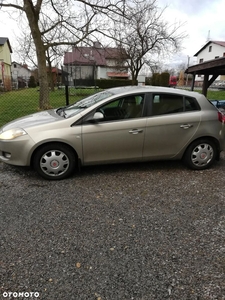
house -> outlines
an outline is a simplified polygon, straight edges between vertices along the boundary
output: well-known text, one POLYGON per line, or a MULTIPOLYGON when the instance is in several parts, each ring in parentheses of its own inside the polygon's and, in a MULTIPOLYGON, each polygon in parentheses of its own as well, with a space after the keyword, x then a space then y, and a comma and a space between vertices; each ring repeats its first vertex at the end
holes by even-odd
MULTIPOLYGON (((62 70, 56 67, 52 67, 46 66, 46 70, 48 79, 49 87, 53 87, 58 86, 62 84, 62 70)), ((38 68, 34 68, 36 69, 32 69, 31 77, 32 75, 36 84, 39 85, 39 79, 38 72, 38 68)))
MULTIPOLYGON (((197 57, 197 64, 200 64, 207 61, 210 61, 224 57, 225 57, 225 41, 209 41, 193 56, 197 57)), ((225 75, 221 75, 217 77, 216 82, 224 81, 225 79, 225 75)), ((202 82, 204 77, 204 75, 197 75, 196 77, 196 81, 198 81, 202 82)))
POLYGON ((28 87, 28 83, 31 75, 32 75, 31 71, 26 64, 20 64, 14 61, 13 60, 11 67, 12 82, 13 88, 21 88, 28 87))
POLYGON ((118 48, 102 47, 100 43, 95 42, 92 47, 73 47, 72 52, 66 52, 64 56, 64 70, 69 74, 68 77, 69 85, 95 85, 94 81, 97 79, 115 79, 113 78, 127 79, 129 78, 128 69, 126 62, 127 58, 124 51, 118 48))
POLYGON ((1 86, 6 90, 11 90, 11 57, 12 49, 8 38, 6 37, 0 37, 0 88, 1 86))
POLYGON ((55 86, 61 85, 62 81, 62 70, 56 67, 52 67, 50 71, 50 67, 47 67, 47 70, 49 82, 51 82, 52 79, 52 84, 55 86), (50 75, 51 73, 51 77, 50 79, 50 75))

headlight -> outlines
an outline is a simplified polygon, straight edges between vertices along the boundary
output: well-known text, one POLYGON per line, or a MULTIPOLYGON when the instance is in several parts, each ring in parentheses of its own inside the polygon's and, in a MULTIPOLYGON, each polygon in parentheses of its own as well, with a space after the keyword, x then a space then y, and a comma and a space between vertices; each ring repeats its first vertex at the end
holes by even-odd
POLYGON ((26 131, 20 128, 14 128, 16 129, 12 129, 5 131, 1 132, 0 135, 0 140, 11 140, 23 135, 26 135, 27 134, 26 131))

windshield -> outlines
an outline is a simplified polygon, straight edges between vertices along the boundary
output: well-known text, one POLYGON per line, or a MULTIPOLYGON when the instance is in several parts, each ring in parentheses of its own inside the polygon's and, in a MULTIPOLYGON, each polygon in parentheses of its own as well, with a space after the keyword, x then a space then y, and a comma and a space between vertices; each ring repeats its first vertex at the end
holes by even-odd
POLYGON ((111 92, 107 91, 104 91, 100 92, 85 98, 71 105, 67 106, 63 108, 59 108, 56 112, 61 116, 68 118, 75 115, 79 113, 86 108, 90 107, 96 103, 107 98, 112 96, 114 94, 111 92))

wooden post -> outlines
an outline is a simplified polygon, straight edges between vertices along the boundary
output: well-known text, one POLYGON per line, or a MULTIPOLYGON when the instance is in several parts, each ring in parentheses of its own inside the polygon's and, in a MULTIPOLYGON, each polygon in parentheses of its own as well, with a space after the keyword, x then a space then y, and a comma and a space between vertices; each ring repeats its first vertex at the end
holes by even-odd
POLYGON ((208 82, 209 75, 207 74, 205 74, 204 77, 203 85, 202 90, 202 94, 206 96, 207 96, 208 82))
POLYGON ((194 89, 195 82, 195 78, 196 74, 194 72, 193 75, 191 87, 191 91, 195 90, 194 89))

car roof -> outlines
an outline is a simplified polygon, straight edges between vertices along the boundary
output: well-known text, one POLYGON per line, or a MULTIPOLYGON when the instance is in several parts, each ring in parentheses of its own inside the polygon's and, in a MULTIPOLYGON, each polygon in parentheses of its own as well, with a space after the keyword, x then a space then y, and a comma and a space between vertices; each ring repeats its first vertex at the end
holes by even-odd
POLYGON ((124 87, 119 87, 107 89, 114 94, 120 94, 133 93, 137 93, 144 92, 142 93, 151 92, 149 93, 155 92, 168 93, 184 95, 191 97, 202 97, 203 95, 197 92, 190 91, 182 89, 165 87, 157 86, 122 86, 124 87))

